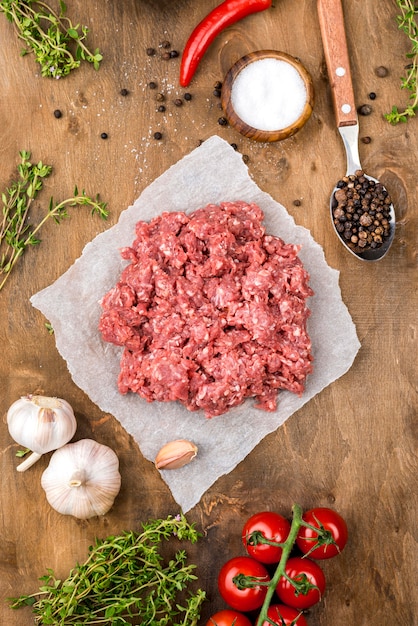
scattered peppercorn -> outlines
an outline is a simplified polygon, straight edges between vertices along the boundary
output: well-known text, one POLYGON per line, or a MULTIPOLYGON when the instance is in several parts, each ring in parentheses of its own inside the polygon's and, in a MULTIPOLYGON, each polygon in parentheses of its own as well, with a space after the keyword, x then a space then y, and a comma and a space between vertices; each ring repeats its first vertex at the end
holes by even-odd
POLYGON ((372 112, 372 108, 370 105, 364 104, 359 107, 358 107, 357 111, 360 115, 367 116, 371 114, 372 112))
POLYGON ((162 133, 157 131, 157 132, 154 133, 153 138, 157 140, 161 140, 162 138, 162 133))
POLYGON ((129 95, 129 91, 125 88, 124 88, 120 90, 120 95, 125 97, 125 96, 129 95))
POLYGON ((148 87, 151 89, 156 89, 157 87, 157 86, 156 82, 152 81, 150 83, 149 81, 148 87))
POLYGON ((375 74, 379 77, 386 77, 389 73, 387 68, 383 66, 380 66, 375 69, 375 74))
POLYGON ((245 164, 249 163, 250 159, 248 155, 244 154, 242 155, 242 159, 245 164))
POLYGON ((192 95, 188 92, 184 94, 184 99, 187 101, 191 101, 192 99, 192 95))
POLYGON ((54 110, 54 117, 58 119, 62 117, 62 112, 58 109, 56 110, 54 110))
POLYGON ((369 99, 374 100, 375 100, 377 96, 375 92, 370 92, 369 95, 369 99))
POLYGON ((356 253, 380 247, 391 234, 391 200, 389 194, 382 184, 365 176, 363 170, 358 170, 354 174, 346 176, 337 183, 337 189, 334 194, 332 204, 333 221, 337 232, 342 240, 356 253))
POLYGON ((176 50, 171 50, 170 53, 170 58, 177 58, 179 56, 179 52, 176 50))
POLYGON ((228 123, 226 118, 225 117, 221 117, 219 118, 218 119, 218 124, 222 126, 226 126, 227 124, 228 123))
POLYGON ((100 137, 105 140, 106 139, 108 138, 108 134, 106 132, 102 132, 104 133, 101 133, 100 137))
POLYGON ((160 56, 165 60, 169 60, 171 57, 169 52, 165 52, 160 56))
POLYGON ((176 98, 174 101, 175 106, 179 107, 182 106, 183 102, 183 100, 179 98, 176 98))
POLYGON ((159 102, 163 102, 165 99, 165 98, 164 94, 160 93, 159 92, 156 96, 156 100, 159 102))
POLYGON ((155 48, 151 47, 148 47, 146 50, 146 54, 149 56, 153 56, 157 53, 156 52, 155 48))
POLYGON ((293 201, 293 205, 297 207, 301 206, 301 204, 302 204, 300 199, 296 199, 293 201))
POLYGON ((213 95, 216 97, 220 97, 221 95, 221 90, 217 89, 214 89, 213 91, 213 95))
POLYGON ((170 48, 171 44, 168 40, 164 40, 159 43, 160 47, 165 49, 170 48))
POLYGON ((366 144, 370 144, 371 142, 371 137, 369 136, 365 136, 361 138, 362 143, 366 144))
POLYGON ((164 112, 166 111, 166 107, 164 105, 160 105, 157 110, 159 112, 164 112))
POLYGON ((220 81, 216 81, 214 85, 214 89, 219 90, 223 89, 222 88, 222 82, 220 81))
POLYGON ((236 151, 238 150, 238 145, 236 143, 232 143, 230 144, 232 148, 236 151))

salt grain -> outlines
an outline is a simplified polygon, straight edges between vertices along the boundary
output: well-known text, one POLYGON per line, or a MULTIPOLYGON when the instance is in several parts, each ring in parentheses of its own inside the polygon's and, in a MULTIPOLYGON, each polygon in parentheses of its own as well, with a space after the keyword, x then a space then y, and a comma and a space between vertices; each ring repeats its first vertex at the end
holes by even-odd
POLYGON ((269 58, 252 62, 240 71, 232 85, 231 102, 236 114, 248 125, 260 130, 269 131, 284 129, 296 122, 302 113, 307 99, 307 91, 303 80, 298 71, 291 65, 285 61, 269 58))

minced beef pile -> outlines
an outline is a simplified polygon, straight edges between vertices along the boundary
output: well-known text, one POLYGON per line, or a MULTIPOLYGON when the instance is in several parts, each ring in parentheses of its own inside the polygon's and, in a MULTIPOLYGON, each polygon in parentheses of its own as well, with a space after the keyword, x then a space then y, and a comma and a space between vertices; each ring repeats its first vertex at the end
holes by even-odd
POLYGON ((305 327, 309 312, 307 298, 314 294, 308 284, 309 277, 298 256, 299 246, 284 243, 280 238, 265 234, 262 210, 256 205, 238 201, 206 206, 188 215, 183 212, 165 212, 148 223, 140 220, 136 226, 136 238, 131 247, 121 250, 122 257, 130 261, 115 287, 106 294, 101 303, 103 310, 99 325, 104 340, 123 347, 118 384, 121 393, 134 392, 149 401, 181 401, 190 411, 202 410, 208 418, 224 413, 249 397, 254 397, 258 408, 268 411, 276 410, 278 390, 288 390, 300 395, 303 391, 306 377, 312 370, 311 342, 305 327))

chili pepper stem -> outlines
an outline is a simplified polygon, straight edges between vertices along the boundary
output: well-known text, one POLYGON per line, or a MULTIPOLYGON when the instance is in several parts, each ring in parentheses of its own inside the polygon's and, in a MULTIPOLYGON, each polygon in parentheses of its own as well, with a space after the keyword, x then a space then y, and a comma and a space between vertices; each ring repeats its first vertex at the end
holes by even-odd
POLYGON ((258 618, 255 626, 261 626, 266 621, 268 621, 267 612, 277 585, 280 579, 284 574, 285 568, 287 561, 295 543, 298 532, 303 524, 302 519, 303 510, 298 504, 294 504, 292 508, 293 513, 293 517, 289 534, 283 546, 281 558, 273 576, 268 586, 267 594, 265 598, 258 618))

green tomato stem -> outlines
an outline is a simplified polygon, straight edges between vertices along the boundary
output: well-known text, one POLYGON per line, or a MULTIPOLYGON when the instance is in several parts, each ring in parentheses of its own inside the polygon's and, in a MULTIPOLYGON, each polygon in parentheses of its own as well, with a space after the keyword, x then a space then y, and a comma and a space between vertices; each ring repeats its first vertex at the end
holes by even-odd
POLYGON ((284 575, 285 567, 296 540, 299 530, 303 524, 302 517, 303 512, 301 507, 297 503, 292 506, 293 517, 289 534, 283 546, 281 558, 273 576, 269 584, 266 596, 256 623, 256 626, 261 626, 264 622, 268 620, 267 613, 272 598, 280 578, 284 575))

